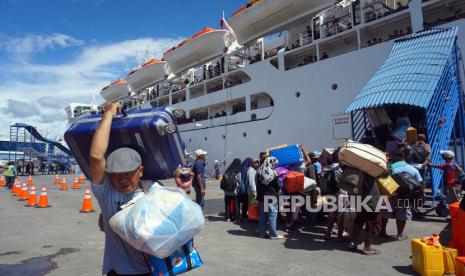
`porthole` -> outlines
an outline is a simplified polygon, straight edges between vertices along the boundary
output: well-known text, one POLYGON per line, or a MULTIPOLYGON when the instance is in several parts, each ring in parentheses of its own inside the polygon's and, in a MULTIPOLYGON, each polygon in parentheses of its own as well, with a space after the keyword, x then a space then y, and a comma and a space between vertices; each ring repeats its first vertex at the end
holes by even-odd
POLYGON ((252 121, 257 120, 257 116, 256 113, 252 113, 251 115, 251 119, 252 121))
POLYGON ((247 133, 245 131, 243 134, 243 137, 246 137, 247 135, 247 133))
POLYGON ((204 140, 207 141, 207 137, 205 137, 204 140))
POLYGON ((333 89, 331 90, 337 90, 338 86, 337 84, 332 84, 331 88, 333 89))
POLYGON ((301 93, 300 92, 296 92, 295 95, 298 99, 301 95, 301 93))
POLYGON ((272 132, 271 129, 268 129, 267 132, 268 135, 271 135, 272 132))
POLYGON ((190 139, 189 137, 189 143, 193 142, 192 141, 191 137, 190 139))
POLYGON ((222 135, 222 139, 226 139, 226 135, 222 135))

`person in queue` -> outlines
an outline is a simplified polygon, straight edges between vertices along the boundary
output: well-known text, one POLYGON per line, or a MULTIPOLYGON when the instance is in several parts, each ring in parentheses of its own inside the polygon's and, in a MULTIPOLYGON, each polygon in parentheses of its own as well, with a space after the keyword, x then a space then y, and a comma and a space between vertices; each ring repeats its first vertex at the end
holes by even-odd
POLYGON ((193 169, 194 177, 192 185, 196 193, 195 200, 203 209, 204 207, 204 201, 206 186, 206 162, 205 160, 207 152, 201 149, 196 149, 195 153, 197 157, 193 165, 193 169))
MULTIPOLYGON (((412 220, 412 212, 410 204, 406 204, 408 201, 395 197, 391 199, 391 204, 396 221, 397 233, 396 240, 401 241, 408 239, 407 235, 403 234, 405 229, 407 221, 412 220)), ((395 160, 396 162, 391 165, 391 173, 394 174, 407 173, 414 177, 418 182, 422 183, 423 181, 419 171, 414 167, 406 163, 406 158, 404 150, 398 150, 395 154, 395 160)), ((381 231, 379 235, 384 238, 388 238, 386 230, 388 221, 392 214, 383 208, 382 213, 382 227, 381 231)))

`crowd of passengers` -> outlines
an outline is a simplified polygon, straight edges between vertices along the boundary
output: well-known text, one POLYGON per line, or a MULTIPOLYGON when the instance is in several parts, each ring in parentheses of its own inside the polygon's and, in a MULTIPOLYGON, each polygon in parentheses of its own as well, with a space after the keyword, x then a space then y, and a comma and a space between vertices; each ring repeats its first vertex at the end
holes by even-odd
MULTIPOLYGON (((387 153, 390 164, 389 175, 407 174, 421 185, 412 198, 408 198, 409 205, 398 205, 400 201, 406 202, 397 192, 388 197, 392 208, 392 213, 382 210, 378 212, 352 211, 311 213, 304 206, 285 213, 277 203, 265 211, 264 196, 278 198, 283 195, 296 196, 306 195, 305 199, 312 208, 323 202, 321 195, 335 195, 344 207, 350 207, 348 198, 351 194, 348 190, 344 190, 340 184, 348 167, 338 163, 338 148, 334 151, 325 148, 322 152, 316 151, 308 152, 305 148, 301 147, 305 162, 280 168, 277 159, 264 152, 260 153, 259 158, 234 159, 225 171, 220 185, 224 191, 224 201, 225 205, 224 218, 226 222, 233 222, 248 228, 256 228, 249 222, 258 222, 258 237, 268 239, 292 239, 294 232, 305 231, 305 225, 326 221, 326 228, 321 237, 325 240, 335 238, 340 244, 347 243, 349 249, 367 255, 379 254, 380 250, 371 247, 376 236, 384 241, 402 241, 408 239, 405 229, 408 221, 412 220, 414 211, 418 211, 422 205, 428 170, 433 169, 440 169, 444 171, 444 191, 448 205, 462 199, 461 184, 456 176, 464 171, 456 161, 454 153, 447 149, 441 150, 442 164, 430 164, 431 148, 423 133, 418 133, 414 125, 420 130, 424 130, 416 119, 411 122, 406 112, 400 112, 394 123, 385 126, 390 131, 385 133, 388 137, 375 137, 372 131, 366 132, 360 143, 371 145, 387 153), (291 172, 300 172, 318 185, 299 193, 288 193, 282 176, 291 172), (397 233, 393 236, 388 235, 387 225, 390 219, 395 220, 397 233), (358 249, 360 234, 365 232, 363 249, 358 249), (227 188, 231 181, 236 183, 234 189, 227 188), (281 229, 287 232, 286 236, 282 235, 281 229)), ((375 206, 381 195, 376 179, 365 173, 359 194, 364 199, 369 196, 368 205, 375 206)), ((199 150, 200 154, 194 164, 194 179, 201 179, 202 170, 197 169, 205 165, 206 152, 199 150)), ((203 208, 205 203, 202 198, 205 194, 205 186, 202 195, 194 182, 196 193, 196 200, 203 208)), ((221 163, 215 161, 215 176, 219 178, 221 163)), ((376 131, 379 136, 384 132, 376 131)))

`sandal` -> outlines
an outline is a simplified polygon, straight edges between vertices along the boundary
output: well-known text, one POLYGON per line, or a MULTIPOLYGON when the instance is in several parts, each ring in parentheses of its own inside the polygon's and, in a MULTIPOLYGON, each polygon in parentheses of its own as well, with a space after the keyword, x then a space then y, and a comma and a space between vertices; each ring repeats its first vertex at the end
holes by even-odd
POLYGON ((366 250, 365 248, 363 251, 364 256, 365 255, 377 255, 381 253, 381 251, 376 249, 366 250))

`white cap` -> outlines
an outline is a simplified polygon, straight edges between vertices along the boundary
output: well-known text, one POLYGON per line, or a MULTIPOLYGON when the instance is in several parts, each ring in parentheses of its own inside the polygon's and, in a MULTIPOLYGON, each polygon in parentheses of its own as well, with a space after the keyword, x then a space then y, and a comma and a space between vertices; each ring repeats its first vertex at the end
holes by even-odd
POLYGON ((455 156, 454 152, 450 150, 441 150, 440 153, 440 155, 445 157, 448 158, 454 158, 455 156))
POLYGON ((208 152, 201 149, 197 149, 195 152, 196 156, 204 155, 208 154, 206 153, 208 152))

